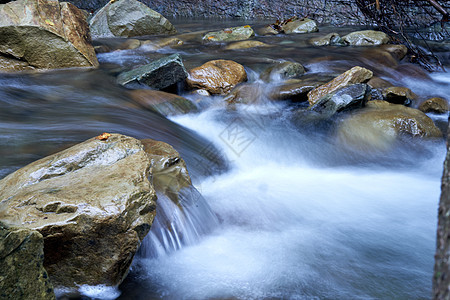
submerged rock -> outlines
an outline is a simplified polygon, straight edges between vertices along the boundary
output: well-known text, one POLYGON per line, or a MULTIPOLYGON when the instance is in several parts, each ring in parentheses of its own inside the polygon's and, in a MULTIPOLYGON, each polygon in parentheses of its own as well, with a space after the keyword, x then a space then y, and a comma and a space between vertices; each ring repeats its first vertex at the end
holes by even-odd
POLYGON ((402 60, 406 55, 408 51, 408 49, 405 45, 399 44, 387 44, 385 45, 380 45, 378 48, 389 53, 397 60, 402 60))
POLYGON ((306 18, 302 18, 304 19, 291 20, 293 21, 288 22, 282 26, 282 28, 283 32, 287 34, 300 33, 305 33, 316 32, 319 30, 316 22, 313 20, 306 18))
POLYGON ((247 75, 243 66, 231 60, 213 60, 189 71, 189 75, 186 81, 189 87, 193 88, 204 89, 213 94, 227 94, 238 84, 247 80, 247 75))
POLYGON ((249 40, 251 41, 243 41, 237 42, 230 44, 225 47, 226 50, 233 50, 244 49, 260 47, 268 47, 272 46, 259 41, 249 40))
POLYGON ((286 79, 295 78, 299 77, 305 73, 305 70, 302 64, 295 62, 288 61, 284 61, 273 65, 264 71, 261 75, 261 79, 267 82, 270 82, 274 80, 286 79))
POLYGON ((308 93, 308 101, 311 107, 321 98, 327 94, 331 93, 343 87, 353 84, 360 83, 364 83, 368 81, 373 75, 372 71, 358 66, 356 66, 351 69, 340 75, 331 81, 327 83, 316 88, 308 93))
POLYGON ((0 69, 12 69, 12 70, 33 68, 46 69, 76 67, 97 67, 98 63, 94 49, 91 44, 89 29, 82 12, 72 4, 65 2, 60 3, 56 1, 46 0, 16 0, 0 6, 0 63, 7 61, 0 69))
POLYGON ((386 150, 390 148, 401 134, 407 134, 411 136, 425 138, 441 138, 442 134, 429 117, 419 110, 396 104, 391 104, 389 102, 378 100, 368 102, 365 108, 357 111, 343 120, 338 127, 337 132, 337 136, 340 144, 347 147, 365 150, 386 150))
POLYGON ((449 106, 447 100, 444 99, 439 97, 435 97, 428 99, 420 104, 419 109, 420 110, 425 113, 430 113, 444 114, 448 112, 449 110, 449 106))
POLYGON ((252 104, 259 103, 265 94, 263 88, 264 87, 257 83, 245 83, 247 84, 242 84, 235 87, 224 99, 228 104, 234 104, 238 103, 245 104, 252 104))
POLYGON ((181 58, 177 53, 169 56, 159 59, 150 63, 119 74, 117 80, 119 84, 124 85, 135 82, 144 84, 155 89, 164 89, 185 79, 188 75, 181 58))
POLYGON ((389 40, 389 36, 383 32, 379 31, 369 30, 365 30, 363 31, 359 31, 353 32, 343 37, 343 40, 348 44, 352 46, 368 46, 386 44, 389 40))
POLYGON ((187 99, 177 95, 168 93, 162 91, 150 90, 131 90, 129 93, 130 97, 136 102, 143 107, 157 112, 165 116, 184 114, 198 110, 192 102, 187 99))
POLYGON ((99 284, 116 285, 122 281, 142 240, 148 232, 155 214, 156 194, 149 180, 151 161, 141 142, 133 138, 117 134, 107 135, 105 134, 34 162, 9 175, 0 181, 0 219, 6 224, 39 231, 44 238, 44 264, 54 285, 69 287, 84 284, 95 285, 99 284))
POLYGON ((165 38, 154 40, 150 40, 142 41, 141 44, 143 47, 148 48, 155 50, 167 47, 176 47, 180 46, 184 44, 184 41, 178 38, 174 37, 168 37, 170 38, 165 38))
POLYGON ((336 45, 342 45, 346 44, 344 42, 338 33, 329 33, 327 35, 310 39, 309 42, 311 45, 316 46, 336 45))
POLYGON ((133 0, 118 0, 108 2, 105 6, 94 15, 90 21, 90 27, 91 33, 94 38, 111 37, 130 37, 147 35, 166 34, 175 34, 177 29, 163 16, 139 1, 133 0))
POLYGON ((203 36, 203 40, 207 42, 224 42, 239 41, 248 39, 254 35, 254 30, 248 25, 243 26, 228 28, 219 31, 213 32, 209 32, 203 36))
POLYGON ((6 300, 28 299, 45 300, 51 300, 55 299, 54 290, 44 266, 44 240, 42 235, 37 231, 25 228, 10 228, 4 224, 0 223, 0 298, 6 300))

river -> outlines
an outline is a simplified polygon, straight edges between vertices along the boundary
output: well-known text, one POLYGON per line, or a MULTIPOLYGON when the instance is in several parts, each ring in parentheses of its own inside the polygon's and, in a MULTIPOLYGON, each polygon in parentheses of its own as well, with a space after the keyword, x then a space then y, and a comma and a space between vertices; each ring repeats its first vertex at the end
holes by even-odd
MULTIPOLYGON (((60 298, 128 299, 430 299, 441 175, 445 151, 445 140, 425 141, 406 137, 389 151, 350 151, 337 143, 332 127, 300 126, 292 121, 295 108, 303 104, 268 101, 267 92, 278 83, 261 84, 258 104, 227 107, 221 96, 204 99, 182 90, 182 95, 198 104, 200 112, 166 118, 132 105, 123 89, 114 83, 115 69, 151 60, 156 52, 148 48, 99 54, 100 70, 66 70, 36 74, 0 75, 0 178, 30 162, 105 131, 122 133, 139 138, 153 138, 171 143, 185 158, 196 189, 185 191, 183 212, 161 196, 157 218, 139 253, 125 282, 117 288, 99 287, 81 287, 79 297, 60 294, 60 298)), ((246 67, 250 82, 258 82, 258 77, 268 62, 279 59, 293 60, 304 64, 308 74, 338 74, 355 65, 365 66, 392 83, 410 88, 421 97, 448 96, 450 89, 450 75, 443 73, 425 75, 415 66, 404 63, 399 67, 390 67, 364 56, 365 48, 335 47, 308 47, 307 38, 334 31, 351 32, 351 28, 320 27, 322 32, 310 35, 256 37, 275 47, 224 52, 219 45, 207 46, 192 37, 182 47, 157 50, 156 54, 181 53, 187 69, 212 59, 233 59, 246 67)), ((174 24, 184 38, 196 31, 218 29, 245 23, 226 21, 207 22, 175 20, 174 24)), ((447 116, 430 115, 442 128, 446 128, 447 116)))

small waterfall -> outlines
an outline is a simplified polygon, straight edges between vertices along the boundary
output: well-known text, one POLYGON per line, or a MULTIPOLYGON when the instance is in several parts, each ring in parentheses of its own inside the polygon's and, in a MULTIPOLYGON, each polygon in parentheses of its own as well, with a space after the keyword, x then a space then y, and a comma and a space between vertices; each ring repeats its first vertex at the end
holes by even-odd
POLYGON ((179 205, 176 204, 165 195, 157 191, 158 201, 157 212, 149 234, 144 239, 138 254, 144 258, 154 258, 167 253, 181 249, 183 246, 196 244, 201 236, 211 232, 218 226, 219 222, 217 217, 212 211, 210 207, 201 194, 193 186, 182 189, 179 193, 179 205))

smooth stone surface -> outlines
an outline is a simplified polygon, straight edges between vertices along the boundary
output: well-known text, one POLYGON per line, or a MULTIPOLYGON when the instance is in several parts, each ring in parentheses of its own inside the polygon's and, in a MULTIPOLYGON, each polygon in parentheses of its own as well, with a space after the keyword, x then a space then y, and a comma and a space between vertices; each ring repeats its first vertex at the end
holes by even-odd
POLYGON ((449 106, 447 100, 439 97, 434 97, 424 101, 424 102, 420 104, 419 109, 420 110, 425 113, 430 113, 444 114, 448 112, 449 110, 449 106))
POLYGON ((169 56, 159 59, 150 63, 119 74, 117 81, 119 84, 124 85, 134 82, 142 83, 154 89, 163 89, 184 80, 188 75, 181 58, 177 53, 169 56))
POLYGON ((337 77, 329 82, 316 88, 308 93, 308 101, 311 107, 321 98, 327 94, 331 93, 343 87, 353 84, 360 83, 364 83, 368 81, 373 75, 372 71, 358 66, 356 66, 337 77))
POLYGON ((330 33, 326 35, 310 39, 309 42, 311 45, 316 46, 338 45, 342 45, 346 44, 344 42, 338 33, 330 33))
POLYGON ((319 31, 317 23, 313 20, 306 18, 303 19, 300 19, 289 22, 283 25, 282 28, 285 34, 306 33, 315 32, 319 31))
POLYGON ((132 90, 128 93, 132 99, 144 108, 155 111, 165 116, 178 115, 196 111, 197 109, 195 105, 192 102, 185 98, 174 94, 167 93, 162 91, 150 90, 132 90))
POLYGON ((223 99, 229 104, 237 104, 235 103, 244 104, 255 104, 260 103, 261 100, 265 95, 262 84, 254 83, 245 83, 237 86, 223 99))
POLYGON ((55 297, 52 284, 44 267, 44 243, 43 236, 37 231, 25 228, 9 227, 0 222, 0 299, 7 300, 27 299, 46 300, 53 300, 55 297))
POLYGON ((62 151, 34 162, 5 177, 0 182, 0 219, 6 224, 39 231, 44 238, 44 265, 54 285, 72 287, 81 284, 95 285, 99 284, 112 285, 119 284, 127 273, 133 258, 141 242, 150 229, 156 210, 156 194, 149 180, 151 161, 141 142, 133 138, 117 134, 113 134, 106 138, 93 138, 62 151))
POLYGON ((237 42, 230 44, 225 47, 226 50, 235 50, 252 48, 261 47, 270 47, 272 46, 265 43, 258 41, 250 40, 248 41, 243 41, 237 42))
POLYGON ((344 36, 343 39, 346 43, 352 46, 369 46, 385 44, 389 41, 389 36, 383 32, 379 31, 369 30, 365 30, 363 31, 359 31, 353 32, 344 36))
POLYGON ((91 44, 89 29, 82 12, 70 3, 47 0, 17 0, 0 6, 0 57, 6 57, 10 63, 2 65, 1 69, 6 69, 9 64, 11 71, 20 68, 27 69, 31 68, 44 69, 79 67, 97 67, 98 63, 94 49, 91 44), (13 64, 11 60, 18 60, 13 64))
POLYGON ((228 28, 219 31, 213 32, 209 32, 203 36, 203 41, 208 42, 224 42, 239 41, 248 39, 254 35, 254 30, 248 25, 243 26, 228 28))
POLYGON ((390 87, 382 90, 382 93, 385 100, 391 103, 398 104, 408 105, 418 98, 419 97, 408 88, 402 87, 390 87))
POLYGON ((213 94, 227 94, 238 84, 247 80, 247 75, 243 66, 231 60, 213 60, 189 71, 189 75, 186 81, 189 87, 199 89, 204 89, 213 94))
POLYGON ((177 29, 163 16, 139 1, 133 0, 117 0, 109 2, 93 16, 90 22, 90 29, 93 38, 114 37, 130 37, 147 35, 166 34, 175 34, 177 29))
POLYGON ((273 65, 265 70, 259 77, 264 81, 269 82, 282 80, 287 79, 297 78, 304 74, 305 70, 302 64, 295 62, 288 61, 284 61, 273 65))
POLYGON ((443 133, 436 127, 432 120, 422 112, 417 109, 410 108, 402 105, 394 104, 385 101, 375 100, 367 103, 365 108, 359 110, 342 120, 337 129, 337 137, 340 145, 349 148, 367 151, 385 151, 391 148, 400 135, 405 134, 415 137, 426 138, 441 138, 443 133))
POLYGON ((408 51, 408 49, 405 45, 401 44, 386 44, 378 46, 378 48, 391 54, 395 59, 399 61, 403 59, 406 55, 408 51))

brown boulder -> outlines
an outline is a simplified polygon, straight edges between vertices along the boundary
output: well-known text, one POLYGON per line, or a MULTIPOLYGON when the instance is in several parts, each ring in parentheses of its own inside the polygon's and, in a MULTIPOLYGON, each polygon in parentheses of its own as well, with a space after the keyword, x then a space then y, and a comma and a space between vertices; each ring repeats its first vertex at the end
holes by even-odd
POLYGON ((32 67, 45 69, 75 67, 98 67, 98 62, 90 40, 89 28, 82 12, 70 3, 47 0, 34 1, 18 0, 0 6, 0 55, 26 63, 32 67))
POLYGON ((201 89, 205 89, 212 94, 227 94, 238 84, 247 80, 247 75, 243 66, 231 60, 214 60, 206 63, 199 67, 193 69, 189 71, 189 75, 186 81, 189 87, 201 89))
POLYGON ((270 47, 270 45, 264 43, 259 41, 251 40, 247 40, 249 41, 243 41, 232 43, 226 46, 225 49, 228 50, 235 50, 252 48, 261 47, 270 47))
POLYGON ((373 75, 372 71, 366 69, 358 66, 356 66, 351 69, 340 75, 331 81, 314 89, 308 93, 308 101, 311 106, 315 104, 320 98, 341 88, 353 84, 360 83, 364 83, 368 81, 373 75))
POLYGON ((378 48, 389 53, 397 60, 402 60, 406 55, 408 51, 408 49, 405 45, 399 44, 386 44, 378 46, 378 48))
POLYGON ((419 110, 396 104, 392 104, 388 102, 379 100, 375 100, 367 103, 365 108, 359 110, 342 121, 337 130, 338 139, 341 145, 348 147, 367 150, 386 150, 390 148, 401 134, 405 134, 416 137, 429 138, 441 138, 442 134, 429 117, 419 110))
POLYGON ((171 115, 184 114, 191 112, 196 110, 196 106, 192 102, 185 98, 177 95, 161 91, 153 90, 130 90, 129 93, 130 97, 141 106, 147 109, 159 112, 160 113, 165 116, 171 115))
POLYGON ((425 113, 429 113, 429 112, 441 114, 447 113, 449 110, 449 106, 447 100, 444 99, 439 97, 435 97, 428 99, 419 105, 419 110, 420 110, 425 113))
POLYGON ((44 265, 50 276, 52 283, 57 286, 74 286, 82 284, 95 285, 99 284, 116 285, 122 281, 142 240, 149 230, 155 214, 156 194, 149 180, 151 161, 141 142, 133 138, 117 134, 93 138, 62 151, 34 162, 9 175, 0 181, 0 220, 6 224, 39 231, 44 238, 44 265))
POLYGON ((410 103, 418 98, 419 97, 408 88, 402 87, 390 87, 382 90, 382 93, 385 100, 392 103, 396 104, 400 104, 409 105, 410 103))

